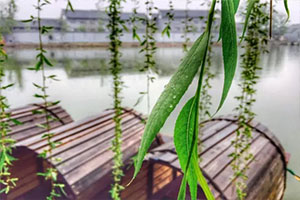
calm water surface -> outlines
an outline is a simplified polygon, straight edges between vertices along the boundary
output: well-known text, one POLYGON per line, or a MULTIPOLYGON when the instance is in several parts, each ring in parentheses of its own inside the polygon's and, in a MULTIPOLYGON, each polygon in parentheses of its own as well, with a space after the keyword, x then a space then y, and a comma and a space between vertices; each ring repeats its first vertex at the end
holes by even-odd
MULTIPOLYGON (((300 67, 300 47, 272 46, 269 54, 263 56, 261 63, 262 70, 259 74, 261 78, 258 83, 257 101, 254 107, 258 119, 270 128, 280 140, 286 150, 292 154, 289 167, 300 173, 300 67)), ((100 112, 112 106, 112 77, 108 71, 107 60, 110 56, 105 49, 52 49, 48 51, 49 55, 55 62, 55 67, 48 69, 47 74, 56 74, 61 81, 50 83, 49 93, 52 100, 61 100, 61 105, 70 113, 75 121, 100 112)), ((11 58, 6 69, 8 77, 6 81, 16 83, 14 87, 8 90, 6 94, 13 108, 38 101, 33 96, 35 89, 31 82, 41 83, 40 73, 26 70, 26 68, 34 66, 36 50, 28 49, 8 49, 11 58)), ((146 91, 146 75, 138 70, 143 60, 137 49, 123 49, 123 55, 122 62, 125 68, 122 73, 122 77, 125 87, 122 92, 123 100, 123 106, 133 107, 142 92, 146 91)), ((159 74, 150 88, 151 98, 152 107, 179 64, 183 54, 181 49, 171 48, 159 49, 156 56, 159 70, 159 74)), ((220 48, 215 48, 212 71, 217 75, 212 82, 213 87, 210 92, 213 97, 213 104, 212 113, 216 108, 221 94, 223 78, 222 60, 220 48)), ((172 134, 175 119, 184 103, 193 95, 196 88, 194 82, 184 96, 182 100, 170 117, 161 132, 165 134, 172 134)), ((237 103, 234 97, 240 93, 237 85, 240 79, 238 74, 234 81, 229 96, 219 114, 230 114, 237 103)), ((300 199, 299 188, 300 184, 289 175, 285 199, 292 200, 300 199)), ((146 98, 134 108, 139 111, 147 114, 146 98)))

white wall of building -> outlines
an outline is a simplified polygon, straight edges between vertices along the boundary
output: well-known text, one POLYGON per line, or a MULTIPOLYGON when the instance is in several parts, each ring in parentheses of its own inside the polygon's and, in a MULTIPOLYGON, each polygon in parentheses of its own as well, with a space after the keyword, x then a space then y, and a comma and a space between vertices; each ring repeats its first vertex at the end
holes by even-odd
MULTIPOLYGON (((74 43, 105 43, 109 42, 109 37, 108 33, 81 32, 72 32, 62 33, 56 32, 51 34, 45 35, 43 37, 43 43, 46 44, 74 43)), ((7 44, 39 44, 38 37, 38 32, 15 32, 5 37, 7 44)), ((182 33, 172 33, 170 39, 166 36, 162 36, 161 32, 155 35, 157 42, 165 42, 169 43, 176 42, 184 42, 184 38, 182 37, 182 33)), ((135 43, 138 41, 132 39, 132 33, 124 33, 121 39, 122 42, 135 43)), ((188 36, 191 40, 189 41, 195 41, 200 35, 200 33, 189 33, 188 36)))

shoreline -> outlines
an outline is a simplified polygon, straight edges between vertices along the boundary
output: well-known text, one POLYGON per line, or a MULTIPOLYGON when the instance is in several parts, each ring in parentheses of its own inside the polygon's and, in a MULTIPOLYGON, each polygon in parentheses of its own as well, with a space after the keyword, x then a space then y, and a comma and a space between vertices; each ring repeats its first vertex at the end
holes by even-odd
MULTIPOLYGON (((45 44, 43 45, 47 48, 108 48, 110 43, 106 42, 102 42, 100 43, 58 43, 45 44)), ((37 48, 39 44, 27 43, 20 43, 18 44, 6 44, 5 47, 8 48, 18 49, 37 48)), ((183 43, 184 42, 157 42, 156 45, 160 48, 175 48, 182 47, 183 43)), ((137 42, 123 42, 121 47, 128 48, 136 48, 140 46, 141 45, 137 42)), ((293 45, 286 42, 276 41, 272 41, 271 40, 270 45, 293 45)), ((214 43, 213 46, 221 46, 221 42, 217 42, 219 43, 214 43)), ((192 46, 193 43, 189 43, 188 46, 192 46)), ((299 46, 299 44, 295 44, 295 46, 299 46)))

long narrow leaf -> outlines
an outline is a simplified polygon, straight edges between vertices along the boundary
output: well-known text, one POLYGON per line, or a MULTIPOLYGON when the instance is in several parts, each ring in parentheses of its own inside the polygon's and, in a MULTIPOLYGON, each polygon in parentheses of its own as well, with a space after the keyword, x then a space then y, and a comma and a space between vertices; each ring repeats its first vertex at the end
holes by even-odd
MULTIPOLYGON (((207 51, 208 50, 209 40, 208 40, 205 48, 205 52, 202 58, 204 61, 201 66, 198 84, 197 90, 195 96, 189 100, 183 108, 178 117, 175 125, 174 142, 178 156, 181 167, 184 173, 183 181, 181 185, 180 191, 178 197, 179 200, 184 199, 185 195, 186 178, 189 184, 191 196, 192 199, 197 199, 197 190, 198 186, 197 181, 198 181, 208 200, 213 200, 214 198, 210 190, 206 181, 201 172, 198 162, 198 152, 197 141, 199 130, 199 109, 198 109, 203 79, 204 73, 204 69, 207 51)), ((211 7, 208 18, 206 32, 210 36, 211 29, 216 1, 214 0, 211 7)))
MULTIPOLYGON (((197 145, 197 140, 199 128, 198 121, 198 103, 199 97, 193 97, 186 103, 178 117, 176 122, 174 136, 174 143, 181 167, 184 173, 184 179, 179 192, 178 199, 181 200, 186 195, 182 193, 186 191, 182 187, 186 187, 186 178, 190 187, 190 191, 192 199, 197 199, 197 181, 198 181, 208 200, 213 200, 214 198, 203 175, 199 166, 198 160, 197 145)), ((195 95, 199 96, 199 92, 195 95)))
POLYGON ((177 71, 172 77, 170 81, 156 103, 150 115, 145 128, 137 158, 135 161, 135 170, 133 178, 134 179, 139 171, 143 162, 143 160, 153 140, 164 124, 166 120, 170 114, 174 109, 188 88, 195 76, 199 69, 199 68, 203 61, 203 57, 209 38, 209 34, 205 31, 196 41, 179 67, 177 71))
POLYGON ((224 70, 225 74, 224 81, 223 91, 220 103, 218 108, 217 111, 221 108, 227 96, 233 80, 236 68, 237 62, 237 53, 238 55, 237 44, 236 32, 235 21, 235 14, 233 2, 230 0, 222 0, 221 5, 221 9, 222 20, 221 24, 222 34, 222 47, 224 66, 224 70))
MULTIPOLYGON (((239 7, 240 1, 241 0, 234 0, 234 5, 235 15, 237 12, 239 7)), ((219 31, 219 36, 217 41, 219 42, 222 38, 222 28, 220 28, 219 31)))
POLYGON ((288 4, 288 0, 284 0, 284 5, 286 12, 288 16, 286 21, 288 21, 290 16, 290 14, 288 4))
POLYGON ((245 35, 247 29, 249 18, 251 14, 253 8, 256 2, 258 2, 258 0, 249 0, 248 3, 246 15, 244 26, 240 42, 242 42, 243 39, 245 35))
POLYGON ((237 13, 240 1, 241 0, 234 0, 234 7, 235 13, 237 13))
MULTIPOLYGON (((193 164, 186 166, 190 163, 190 159, 195 159, 195 156, 193 154, 197 153, 197 148, 195 153, 193 146, 192 148, 193 143, 197 143, 195 138, 195 134, 196 130, 194 129, 198 120, 197 119, 197 113, 198 105, 194 97, 187 102, 181 111, 176 121, 174 133, 174 142, 179 161, 182 169, 190 187, 191 198, 196 200, 197 196, 197 178, 194 174, 195 170, 193 164), (192 153, 191 158, 189 158, 190 152, 192 149, 192 153)), ((179 196, 183 196, 180 193, 179 196)), ((196 158, 197 159, 197 155, 196 158)))
POLYGON ((182 180, 179 192, 177 198, 179 200, 185 200, 186 193, 186 189, 187 181, 186 176, 184 175, 182 180))

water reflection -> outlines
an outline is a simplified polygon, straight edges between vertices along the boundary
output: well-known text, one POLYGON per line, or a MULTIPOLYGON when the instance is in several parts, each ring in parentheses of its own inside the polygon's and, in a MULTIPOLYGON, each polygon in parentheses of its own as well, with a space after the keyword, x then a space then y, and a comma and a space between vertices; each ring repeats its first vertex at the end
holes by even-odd
MULTIPOLYGON (((258 119, 268 126, 278 137, 288 152, 292 154, 290 167, 296 171, 300 172, 300 153, 298 145, 300 138, 300 90, 299 47, 271 46, 269 54, 265 54, 260 60, 262 69, 259 73, 260 79, 257 86, 257 101, 253 109, 258 115, 258 119)), ((51 83, 49 92, 53 100, 61 100, 61 104, 72 116, 76 120, 98 113, 107 108, 112 107, 111 89, 112 83, 108 62, 109 54, 105 49, 88 49, 50 49, 48 53, 56 67, 47 68, 47 73, 57 75, 61 81, 51 83)), ((36 90, 31 83, 41 81, 40 74, 25 69, 34 65, 36 52, 34 49, 9 49, 8 52, 10 57, 6 65, 7 82, 16 82, 15 87, 8 90, 6 94, 13 108, 37 101, 32 96, 36 90)), ((122 49, 123 56, 121 60, 123 66, 122 77, 125 87, 122 94, 124 106, 133 107, 139 97, 139 93, 146 90, 146 75, 138 70, 143 64, 143 57, 136 48, 122 49)), ((173 48, 158 49, 156 57, 159 73, 150 88, 151 98, 151 107, 155 103, 171 76, 177 68, 183 56, 182 49, 173 48)), ((222 59, 221 48, 215 47, 213 56, 212 69, 216 77, 212 82, 213 88, 211 92, 214 107, 212 113, 216 108, 221 94, 223 78, 222 59)), ((194 93, 196 84, 192 84, 175 110, 166 123, 162 131, 164 133, 172 134, 174 122, 182 106, 194 93)), ((238 82, 240 78, 239 69, 228 98, 219 114, 231 113, 236 104, 234 97, 239 94, 238 82)), ((291 200, 300 198, 297 191, 299 184, 289 176, 287 190, 285 198, 291 200)), ((142 101, 135 109, 146 114, 146 102, 142 101)))

